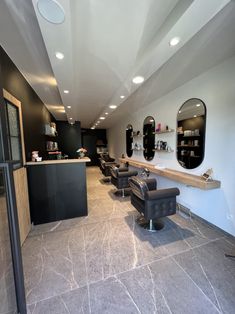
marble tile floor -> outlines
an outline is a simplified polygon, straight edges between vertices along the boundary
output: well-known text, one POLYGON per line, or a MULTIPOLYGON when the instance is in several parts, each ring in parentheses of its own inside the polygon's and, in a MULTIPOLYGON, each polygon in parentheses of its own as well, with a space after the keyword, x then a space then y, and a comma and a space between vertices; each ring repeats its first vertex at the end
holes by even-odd
POLYGON ((101 313, 115 314, 144 313, 191 313, 235 313, 235 260, 225 257, 224 253, 235 253, 235 240, 219 230, 195 218, 185 218, 178 214, 165 219, 165 228, 156 233, 150 233, 138 226, 135 221, 137 213, 130 203, 129 197, 123 199, 112 195, 114 188, 110 183, 104 184, 100 181, 101 177, 99 169, 91 166, 87 171, 87 183, 89 216, 35 226, 23 246, 23 259, 28 309, 28 314, 101 313))

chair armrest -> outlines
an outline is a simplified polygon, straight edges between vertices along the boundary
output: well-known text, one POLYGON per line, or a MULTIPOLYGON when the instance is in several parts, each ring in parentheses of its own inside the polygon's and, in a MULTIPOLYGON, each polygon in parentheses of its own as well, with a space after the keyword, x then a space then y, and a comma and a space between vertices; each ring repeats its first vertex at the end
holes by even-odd
POLYGON ((119 172, 124 172, 130 170, 126 167, 119 167, 119 171, 118 169, 119 172))
POLYGON ((105 162, 104 165, 106 166, 110 166, 117 165, 116 162, 105 162))
POLYGON ((125 171, 123 172, 118 172, 118 177, 128 177, 135 176, 139 173, 136 171, 125 171))
POLYGON ((147 191, 146 194, 146 200, 155 200, 165 198, 172 197, 176 196, 180 194, 180 192, 178 188, 167 188, 169 189, 164 189, 151 191, 147 191))

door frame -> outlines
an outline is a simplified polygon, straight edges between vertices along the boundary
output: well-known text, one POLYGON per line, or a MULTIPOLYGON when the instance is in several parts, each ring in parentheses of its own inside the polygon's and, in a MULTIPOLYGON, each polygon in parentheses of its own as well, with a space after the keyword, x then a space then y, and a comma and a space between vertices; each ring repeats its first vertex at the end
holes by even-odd
POLYGON ((19 122, 20 126, 21 142, 22 155, 23 165, 24 166, 26 161, 25 154, 24 136, 23 125, 22 113, 21 102, 6 90, 4 88, 3 91, 3 98, 5 99, 17 107, 19 111, 19 122))

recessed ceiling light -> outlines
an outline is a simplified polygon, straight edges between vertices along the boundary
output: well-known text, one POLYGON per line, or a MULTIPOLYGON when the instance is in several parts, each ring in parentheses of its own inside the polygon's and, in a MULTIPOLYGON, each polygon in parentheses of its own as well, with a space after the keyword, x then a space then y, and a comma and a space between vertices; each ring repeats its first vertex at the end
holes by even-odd
POLYGON ((97 124, 101 123, 99 122, 101 121, 97 121, 97 124))
POLYGON ((175 46, 180 42, 180 38, 179 37, 175 37, 171 39, 169 43, 170 46, 175 46))
POLYGON ((181 113, 181 110, 179 110, 179 113, 181 113))
POLYGON ((63 7, 55 0, 38 0, 37 3, 37 7, 39 12, 44 19, 51 23, 56 24, 60 24, 64 22, 65 18, 65 13, 63 7))
POLYGON ((101 117, 98 119, 104 120, 106 118, 102 116, 103 117, 101 117))
POLYGON ((64 93, 67 94, 69 93, 69 90, 64 90, 64 93))
POLYGON ((194 118, 198 117, 196 116, 198 115, 194 115, 194 118))
POLYGON ((108 115, 108 112, 105 112, 105 115, 108 115))
POLYGON ((61 61, 64 57, 64 54, 60 52, 56 52, 55 56, 56 54, 56 58, 60 59, 61 61))
POLYGON ((71 109, 71 106, 67 106, 68 109, 71 109))
POLYGON ((123 95, 121 95, 120 98, 123 99, 126 97, 123 95))
POLYGON ((133 78, 132 81, 134 84, 139 84, 143 82, 144 82, 144 77, 140 76, 137 76, 133 78))
POLYGON ((91 127, 92 130, 96 128, 95 127, 91 127))
POLYGON ((114 109, 118 108, 117 107, 116 105, 110 105, 109 108, 114 109))
POLYGON ((68 118, 71 120, 72 120, 72 118, 68 118))
POLYGON ((200 104, 196 104, 197 107, 200 107, 202 105, 200 104))

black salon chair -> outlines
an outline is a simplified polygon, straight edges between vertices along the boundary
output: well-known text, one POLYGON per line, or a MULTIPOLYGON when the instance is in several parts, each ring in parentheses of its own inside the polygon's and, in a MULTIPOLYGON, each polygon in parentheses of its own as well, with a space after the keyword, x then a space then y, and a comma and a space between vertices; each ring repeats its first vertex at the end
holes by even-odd
POLYGON ((105 177, 110 177, 111 175, 110 169, 113 165, 114 166, 118 167, 118 164, 117 163, 113 161, 114 162, 107 162, 101 158, 100 159, 100 169, 102 173, 105 177))
POLYGON ((136 171, 132 171, 130 170, 126 167, 122 167, 118 168, 118 167, 113 166, 110 168, 111 176, 111 182, 117 189, 118 190, 114 193, 117 195, 122 195, 120 196, 124 197, 130 194, 128 192, 126 189, 130 187, 129 182, 129 178, 133 177, 131 176, 135 176, 139 173, 136 171))
POLYGON ((180 194, 179 188, 170 188, 157 190, 157 184, 156 179, 152 178, 145 179, 137 177, 130 177, 129 182, 131 189, 131 204, 140 212, 141 216, 137 219, 137 223, 141 226, 149 231, 154 232, 163 228, 164 226, 163 222, 159 218, 172 215, 176 213, 176 196, 180 194))

